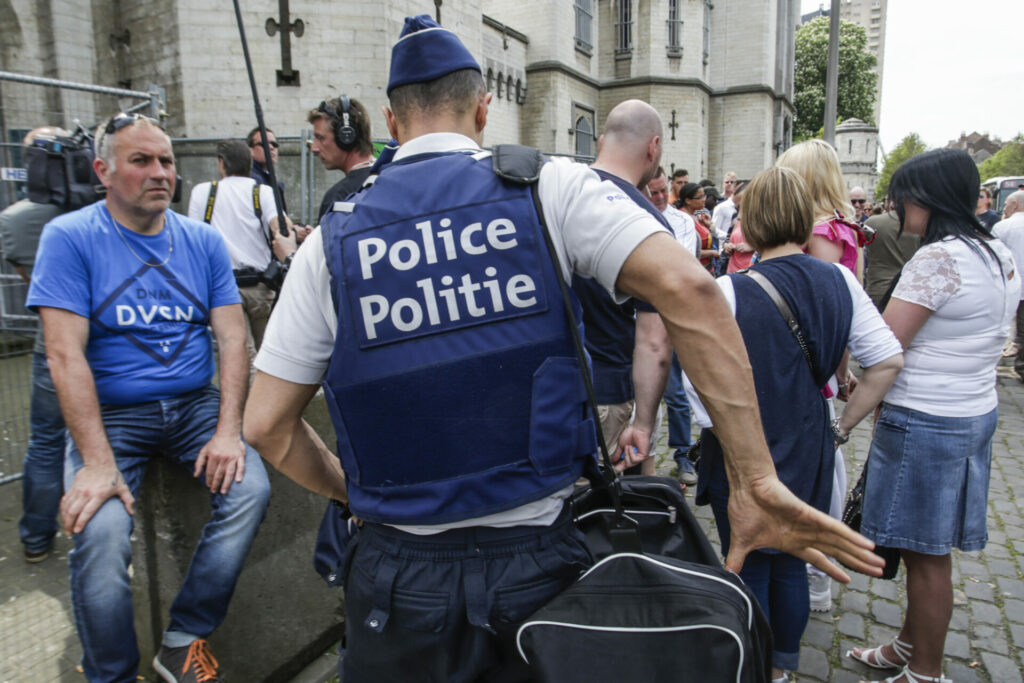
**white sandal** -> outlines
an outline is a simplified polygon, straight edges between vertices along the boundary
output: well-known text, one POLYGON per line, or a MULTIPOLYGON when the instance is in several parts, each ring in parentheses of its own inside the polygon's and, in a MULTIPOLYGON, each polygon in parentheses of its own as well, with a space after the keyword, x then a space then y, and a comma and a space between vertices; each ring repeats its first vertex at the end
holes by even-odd
POLYGON ((904 677, 907 683, 953 683, 953 681, 945 677, 941 674, 937 677, 927 676, 916 673, 909 669, 909 666, 905 666, 900 673, 895 676, 886 679, 880 683, 893 683, 899 678, 904 677))
POLYGON ((899 661, 893 662, 888 660, 882 653, 883 646, 865 649, 858 654, 849 649, 844 655, 875 669, 900 669, 908 664, 912 655, 913 645, 894 638, 890 645, 899 661))

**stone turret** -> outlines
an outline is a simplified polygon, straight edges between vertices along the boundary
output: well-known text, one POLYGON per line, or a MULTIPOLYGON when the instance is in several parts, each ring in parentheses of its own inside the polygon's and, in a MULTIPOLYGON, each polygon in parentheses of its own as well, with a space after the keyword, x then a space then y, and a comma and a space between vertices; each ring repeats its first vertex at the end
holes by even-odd
POLYGON ((878 128, 856 118, 848 118, 836 128, 835 141, 843 175, 848 189, 857 186, 863 187, 869 198, 873 196, 877 178, 878 128))

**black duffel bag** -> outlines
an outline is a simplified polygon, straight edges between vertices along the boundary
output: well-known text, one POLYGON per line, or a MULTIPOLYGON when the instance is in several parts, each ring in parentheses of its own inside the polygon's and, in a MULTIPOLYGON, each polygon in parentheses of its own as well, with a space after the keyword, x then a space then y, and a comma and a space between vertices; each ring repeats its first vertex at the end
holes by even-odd
POLYGON ((738 576, 717 567, 654 556, 619 553, 606 557, 556 598, 529 618, 517 631, 517 650, 530 667, 533 680, 543 682, 585 681, 589 683, 633 681, 655 682, 756 683, 770 681, 771 634, 769 625, 753 597, 738 576))

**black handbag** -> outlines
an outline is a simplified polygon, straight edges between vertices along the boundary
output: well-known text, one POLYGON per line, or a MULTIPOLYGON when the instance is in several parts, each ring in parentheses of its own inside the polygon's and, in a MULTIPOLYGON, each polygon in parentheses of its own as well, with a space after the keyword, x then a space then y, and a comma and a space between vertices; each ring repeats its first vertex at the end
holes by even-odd
MULTIPOLYGON (((842 519, 843 523, 855 531, 860 532, 862 521, 863 503, 868 465, 866 461, 857 482, 851 491, 845 503, 842 519)), ((885 560, 885 566, 881 578, 890 580, 895 578, 898 571, 901 556, 898 549, 876 545, 873 552, 885 560)))

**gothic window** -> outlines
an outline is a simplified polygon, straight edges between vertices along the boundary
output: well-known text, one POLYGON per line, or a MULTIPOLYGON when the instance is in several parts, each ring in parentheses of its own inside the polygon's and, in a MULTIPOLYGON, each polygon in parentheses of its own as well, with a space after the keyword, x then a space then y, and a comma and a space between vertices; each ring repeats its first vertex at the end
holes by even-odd
POLYGON ((627 54, 631 53, 632 47, 632 21, 631 4, 632 0, 618 0, 617 9, 616 26, 616 54, 627 54))
POLYGON ((593 10, 592 6, 593 0, 575 0, 575 47, 590 55, 592 48, 592 26, 593 10))
POLYGON ((510 73, 506 80, 506 95, 507 99, 511 101, 513 98, 513 79, 510 73))
POLYGON ((493 86, 494 76, 493 69, 488 68, 487 72, 486 81, 486 86, 487 92, 493 92, 493 86))
POLYGON ((521 79, 517 79, 515 85, 515 101, 520 104, 524 103, 525 97, 525 90, 523 87, 521 79))
POLYGON ((575 123, 574 131, 575 135, 575 152, 578 157, 594 158, 593 149, 594 142, 593 135, 594 127, 590 114, 585 114, 578 117, 575 123))
POLYGON ((504 80, 503 76, 500 71, 497 75, 497 85, 496 98, 501 99, 503 92, 504 80))
POLYGON ((667 52, 668 56, 673 57, 681 56, 682 52, 682 36, 683 22, 679 17, 679 4, 680 0, 669 0, 667 25, 668 33, 667 52))

